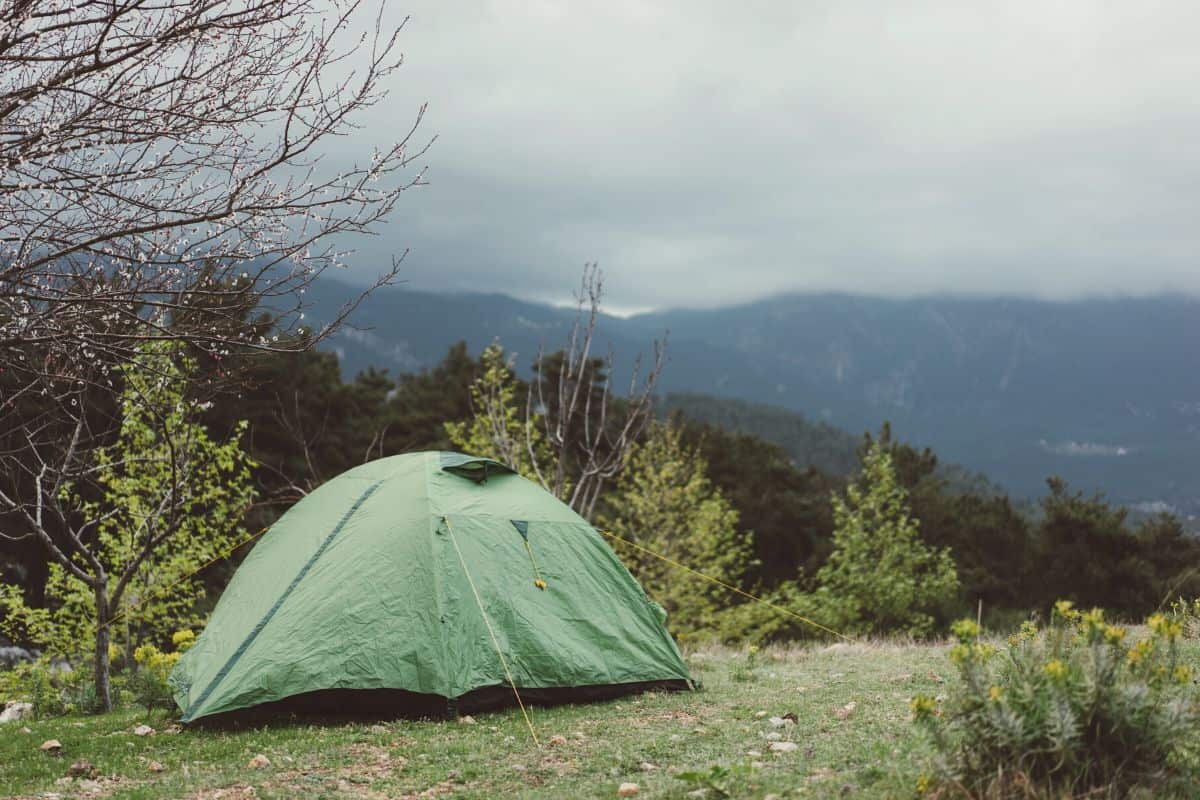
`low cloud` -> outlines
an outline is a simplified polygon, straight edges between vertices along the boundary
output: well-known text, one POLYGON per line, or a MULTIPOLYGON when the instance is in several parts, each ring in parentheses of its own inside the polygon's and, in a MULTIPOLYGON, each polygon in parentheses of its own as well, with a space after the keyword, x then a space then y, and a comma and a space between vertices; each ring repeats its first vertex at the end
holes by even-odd
POLYGON ((412 288, 498 290, 541 299, 567 297, 585 260, 599 260, 609 274, 610 298, 616 306, 717 305, 787 290, 838 290, 903 295, 935 292, 1016 294, 1063 298, 1093 293, 1200 292, 1195 186, 1200 182, 1200 107, 1194 101, 1200 4, 1167 1, 1154 7, 1086 2, 786 3, 489 1, 450 3, 415 0, 402 9, 412 17, 401 41, 407 57, 388 100, 364 119, 365 129, 331 158, 351 158, 405 126, 421 101, 431 102, 425 130, 440 137, 427 159, 430 185, 407 196, 379 238, 354 242, 359 273, 410 246, 407 277, 412 288))

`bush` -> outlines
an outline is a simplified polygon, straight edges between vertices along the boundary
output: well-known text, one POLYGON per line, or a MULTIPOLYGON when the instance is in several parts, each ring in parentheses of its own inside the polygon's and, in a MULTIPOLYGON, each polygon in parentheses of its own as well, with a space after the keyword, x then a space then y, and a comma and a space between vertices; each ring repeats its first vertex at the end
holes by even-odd
POLYGON ((1173 623, 1179 626, 1183 637, 1192 639, 1200 637, 1200 599, 1196 599, 1189 603, 1181 597, 1172 603, 1166 616, 1173 623))
POLYGON ((11 669, 0 672, 0 708, 9 700, 32 703, 34 716, 39 719, 55 716, 64 713, 65 705, 60 688, 55 685, 54 677, 48 659, 43 658, 35 662, 17 664, 11 669))
POLYGON ((1107 623, 1099 609, 1081 614, 1064 601, 1057 604, 1049 629, 1040 632, 1029 622, 1001 649, 979 640, 980 628, 968 619, 953 625, 957 642, 948 653, 962 678, 944 703, 922 695, 911 702, 915 721, 931 735, 937 752, 932 775, 921 778, 917 791, 941 798, 1050 798, 1069 797, 1120 798, 1144 796, 1163 797, 1196 776, 1200 746, 1200 720, 1191 667, 1183 662, 1178 645, 1182 627, 1161 614, 1150 618, 1148 635, 1132 643, 1125 629, 1107 623))
MULTIPOLYGON (((168 680, 171 671, 181 656, 182 652, 163 653, 154 646, 148 644, 140 647, 135 651, 134 658, 139 667, 129 678, 129 687, 133 694, 134 700, 148 710, 158 708, 169 710, 174 708, 173 692, 168 680)), ((180 634, 176 634, 173 639, 177 645, 186 642, 188 647, 194 640, 194 635, 189 638, 180 639, 180 634)))

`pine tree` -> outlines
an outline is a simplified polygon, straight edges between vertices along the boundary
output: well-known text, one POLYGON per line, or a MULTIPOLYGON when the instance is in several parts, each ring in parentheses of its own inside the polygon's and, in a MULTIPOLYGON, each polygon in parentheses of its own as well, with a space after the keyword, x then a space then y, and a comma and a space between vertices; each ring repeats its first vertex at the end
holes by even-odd
MULTIPOLYGON (((628 465, 618 479, 614 492, 607 499, 600 523, 614 534, 735 586, 739 584, 753 563, 752 534, 738 529, 738 513, 706 476, 707 464, 697 451, 684 446, 680 428, 656 423, 645 441, 635 448, 628 465)), ((616 542, 614 547, 649 595, 666 609, 672 630, 683 636, 714 635, 715 613, 739 600, 737 595, 636 548, 616 542)))
POLYGON ((918 521, 911 516, 906 491, 898 483, 892 457, 878 440, 864 453, 861 477, 847 488, 845 498, 833 495, 833 508, 835 521, 834 550, 826 564, 818 571, 819 598, 845 632, 875 633, 901 631, 916 635, 928 635, 934 627, 934 612, 954 597, 959 585, 955 567, 948 550, 929 548, 920 537, 918 521))

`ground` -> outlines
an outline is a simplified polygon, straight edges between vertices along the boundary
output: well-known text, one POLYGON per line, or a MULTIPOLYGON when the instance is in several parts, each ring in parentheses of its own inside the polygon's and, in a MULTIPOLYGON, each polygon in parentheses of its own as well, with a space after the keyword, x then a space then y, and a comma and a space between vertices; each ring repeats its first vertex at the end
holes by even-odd
MULTIPOLYGON (((681 773, 705 772, 733 798, 908 797, 929 751, 909 720, 908 700, 916 693, 937 694, 952 672, 942 647, 849 644, 760 651, 702 650, 689 654, 689 665, 704 687, 695 693, 654 693, 602 703, 532 709, 532 723, 541 744, 536 746, 518 709, 479 715, 473 720, 282 724, 241 731, 181 730, 170 715, 129 709, 98 717, 70 717, 5 725, 0 731, 0 797, 221 798, 543 798, 615 798, 622 783, 638 783, 638 798, 685 798, 704 784, 679 778, 681 773), (62 742, 57 755, 39 749, 50 738, 62 742), (794 742, 796 749, 771 750, 773 741, 794 742), (136 735, 140 725, 149 725, 155 733, 136 735), (791 712, 797 723, 774 721, 791 712)), ((707 798, 723 796, 710 788, 707 798)))

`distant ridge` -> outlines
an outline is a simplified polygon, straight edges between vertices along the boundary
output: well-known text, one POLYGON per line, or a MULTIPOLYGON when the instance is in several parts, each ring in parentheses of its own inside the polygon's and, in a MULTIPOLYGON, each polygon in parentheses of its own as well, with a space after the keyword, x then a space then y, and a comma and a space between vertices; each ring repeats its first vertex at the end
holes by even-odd
MULTIPOLYGON (((1115 502, 1197 516, 1200 508, 1200 301, 1175 297, 1089 299, 1071 302, 949 297, 893 299, 837 294, 792 294, 727 308, 661 311, 601 320, 600 339, 612 343, 622 364, 670 329, 670 360, 663 382, 664 392, 717 395, 802 412, 810 420, 857 434, 890 420, 898 438, 935 448, 941 458, 979 471, 1018 496, 1040 495, 1047 476, 1058 473, 1083 490, 1103 489, 1115 502)), ((436 294, 395 287, 377 292, 353 317, 359 331, 345 330, 330 341, 349 374, 371 365, 399 373, 436 363, 452 342, 465 339, 474 352, 498 337, 526 370, 540 343, 556 348, 571 323, 572 311, 494 294, 436 294)), ((312 291, 315 318, 329 313, 354 290, 324 278, 312 291)))

